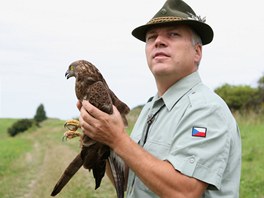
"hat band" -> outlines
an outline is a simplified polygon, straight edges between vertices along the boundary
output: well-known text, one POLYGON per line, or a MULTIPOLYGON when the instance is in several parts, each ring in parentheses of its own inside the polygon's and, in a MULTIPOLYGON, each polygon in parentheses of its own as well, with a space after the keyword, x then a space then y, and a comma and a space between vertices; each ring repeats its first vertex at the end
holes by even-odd
POLYGON ((154 24, 158 23, 171 22, 175 21, 184 20, 184 18, 180 17, 156 17, 158 18, 154 18, 147 23, 148 24, 154 24))

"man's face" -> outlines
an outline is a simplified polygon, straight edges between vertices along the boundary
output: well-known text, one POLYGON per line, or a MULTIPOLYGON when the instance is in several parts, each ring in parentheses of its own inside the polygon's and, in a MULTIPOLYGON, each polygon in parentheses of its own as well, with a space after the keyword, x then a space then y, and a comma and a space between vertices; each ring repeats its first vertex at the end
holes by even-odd
POLYGON ((202 53, 201 50, 202 48, 200 44, 194 45, 192 39, 192 30, 188 26, 182 25, 173 26, 157 27, 149 30, 146 35, 146 45, 145 50, 148 64, 151 71, 155 77, 161 77, 170 78, 170 80, 175 80, 175 82, 185 76, 197 70, 197 65, 201 58, 202 53))

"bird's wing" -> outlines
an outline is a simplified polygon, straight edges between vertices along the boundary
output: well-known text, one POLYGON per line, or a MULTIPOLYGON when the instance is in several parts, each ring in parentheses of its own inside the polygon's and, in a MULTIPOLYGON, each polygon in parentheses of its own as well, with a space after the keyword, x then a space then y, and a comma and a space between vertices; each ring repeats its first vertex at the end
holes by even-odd
POLYGON ((119 198, 124 198, 125 186, 126 185, 125 178, 125 165, 123 161, 116 153, 112 152, 111 152, 109 157, 108 160, 110 167, 111 173, 111 177, 112 177, 114 181, 114 185, 116 190, 117 196, 119 198))
POLYGON ((84 99, 87 100, 96 107, 102 111, 103 111, 106 113, 111 114, 113 113, 113 109, 112 105, 113 105, 111 97, 109 94, 108 87, 105 86, 103 82, 99 81, 98 81, 87 87, 84 99))
POLYGON ((115 105, 118 110, 119 111, 121 115, 125 126, 128 126, 128 122, 126 118, 126 115, 129 113, 130 109, 129 107, 116 96, 113 91, 109 89, 109 93, 114 105, 115 105))
POLYGON ((78 154, 65 170, 61 177, 55 186, 51 194, 51 196, 56 196, 69 181, 73 176, 80 168, 83 164, 83 161, 80 155, 81 154, 78 154))

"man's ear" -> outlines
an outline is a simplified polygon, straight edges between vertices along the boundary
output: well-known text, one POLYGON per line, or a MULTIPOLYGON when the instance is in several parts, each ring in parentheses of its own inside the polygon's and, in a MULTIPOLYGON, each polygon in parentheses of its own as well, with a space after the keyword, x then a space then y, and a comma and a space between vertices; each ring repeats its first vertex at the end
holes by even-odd
POLYGON ((194 46, 195 50, 195 61, 198 65, 200 63, 202 56, 202 45, 201 44, 197 44, 194 46))

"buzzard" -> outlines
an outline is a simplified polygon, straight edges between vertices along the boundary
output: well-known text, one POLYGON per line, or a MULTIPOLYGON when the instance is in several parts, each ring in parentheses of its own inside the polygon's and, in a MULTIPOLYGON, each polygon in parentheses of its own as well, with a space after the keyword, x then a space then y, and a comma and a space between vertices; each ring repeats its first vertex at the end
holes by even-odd
MULTIPOLYGON (((66 169, 52 191, 51 196, 56 196, 80 168, 82 165, 85 169, 92 170, 95 181, 95 189, 100 188, 101 181, 104 176, 106 167, 106 161, 108 160, 114 179, 114 183, 118 198, 124 198, 124 189, 125 181, 124 176, 125 168, 123 162, 120 157, 106 145, 95 141, 85 135, 82 135, 76 131, 80 126, 78 120, 70 120, 65 123, 65 125, 69 130, 63 135, 67 138, 72 138, 77 136, 81 136, 81 151, 73 160, 66 169)), ((99 71, 92 63, 84 60, 80 60, 71 63, 65 75, 68 79, 71 77, 76 77, 75 88, 76 95, 79 101, 87 100, 97 108, 109 114, 113 114, 113 104, 118 109, 126 126, 127 124, 126 114, 128 114, 130 110, 128 106, 120 100, 117 97, 109 88, 101 73, 99 71)))

